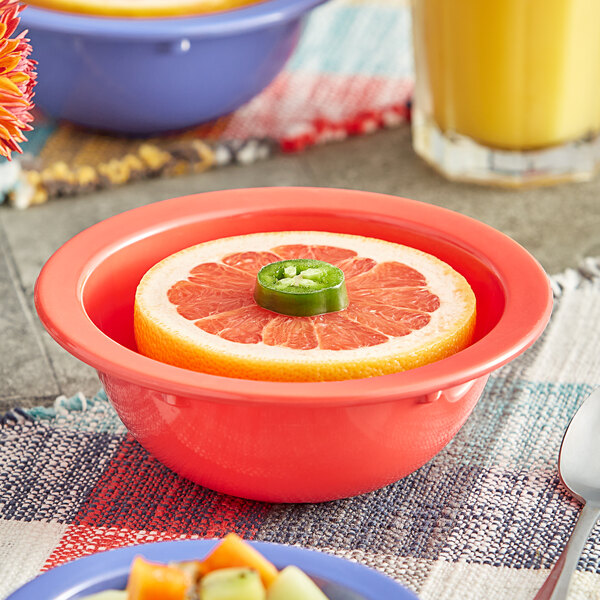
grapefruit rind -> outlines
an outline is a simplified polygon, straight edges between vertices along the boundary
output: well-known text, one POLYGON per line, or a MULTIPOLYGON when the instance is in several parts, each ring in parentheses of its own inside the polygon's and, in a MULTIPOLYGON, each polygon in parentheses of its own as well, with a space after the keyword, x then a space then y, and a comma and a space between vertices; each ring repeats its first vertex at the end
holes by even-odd
POLYGON ((475 325, 476 303, 474 294, 466 280, 446 263, 419 250, 377 239, 351 235, 322 232, 270 232, 215 240, 185 249, 166 258, 148 271, 140 283, 136 295, 134 321, 135 336, 139 352, 158 361, 188 369, 221 376, 260 380, 285 381, 328 381, 352 379, 397 373, 443 359, 465 348, 471 341, 475 325), (426 277, 428 290, 440 298, 440 307, 431 313, 431 319, 427 326, 400 337, 391 337, 387 342, 372 346, 343 350, 310 349, 306 350, 267 345, 262 342, 247 344, 230 341, 204 331, 178 313, 177 307, 167 300, 167 291, 176 283, 186 278, 193 268, 204 262, 217 262, 228 254, 241 251, 265 251, 284 244, 330 245, 354 250, 362 257, 369 257, 378 262, 395 261, 408 265, 426 277))
POLYGON ((126 18, 186 17, 231 10, 258 3, 265 0, 178 0, 174 2, 162 0, 26 0, 25 4, 51 10, 76 14, 92 15, 105 17, 126 18))

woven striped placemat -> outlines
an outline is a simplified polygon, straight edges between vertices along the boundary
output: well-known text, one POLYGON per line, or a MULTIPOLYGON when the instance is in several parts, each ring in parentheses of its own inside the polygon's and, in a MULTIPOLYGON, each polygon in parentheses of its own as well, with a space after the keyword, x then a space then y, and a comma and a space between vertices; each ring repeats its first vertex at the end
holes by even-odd
POLYGON ((170 177, 224 166, 236 163, 249 164, 280 152, 298 152, 317 144, 337 141, 406 123, 409 115, 408 104, 412 89, 412 57, 409 0, 331 0, 311 13, 298 47, 283 71, 263 92, 229 116, 179 134, 145 139, 125 138, 89 131, 69 124, 48 121, 38 112, 24 149, 27 154, 21 161, 24 171, 18 186, 0 186, 0 201, 4 196, 15 206, 23 208, 55 198, 78 195, 151 177, 170 177))
MULTIPOLYGON (((275 505, 223 496, 180 478, 158 462, 132 439, 101 392, 94 398, 58 398, 52 408, 15 409, 4 416, 0 430, 0 599, 39 572, 80 556, 121 546, 161 540, 214 537, 233 530, 246 538, 317 548, 374 567, 416 591, 422 600, 525 600, 533 597, 561 552, 581 508, 560 483, 557 473, 557 454, 565 427, 581 402, 600 382, 600 329, 591 325, 600 322, 600 259, 589 259, 579 268, 554 277, 555 306, 549 326, 538 342, 520 357, 493 374, 476 409, 453 441, 425 466, 399 482, 360 497, 319 504, 275 505)), ((573 600, 600 599, 600 532, 597 527, 585 547, 572 587, 573 600)))

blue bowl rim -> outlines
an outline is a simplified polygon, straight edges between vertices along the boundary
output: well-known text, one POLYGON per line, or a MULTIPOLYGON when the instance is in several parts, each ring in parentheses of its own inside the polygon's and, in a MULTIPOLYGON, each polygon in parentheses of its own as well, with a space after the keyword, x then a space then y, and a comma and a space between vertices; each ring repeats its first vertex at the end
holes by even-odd
POLYGON ((21 28, 25 28, 66 34, 124 40, 159 41, 178 40, 184 38, 213 37, 221 37, 252 32, 256 30, 280 25, 300 17, 326 0, 263 0, 248 6, 213 13, 184 17, 144 18, 117 18, 61 12, 36 7, 28 5, 21 15, 21 28))

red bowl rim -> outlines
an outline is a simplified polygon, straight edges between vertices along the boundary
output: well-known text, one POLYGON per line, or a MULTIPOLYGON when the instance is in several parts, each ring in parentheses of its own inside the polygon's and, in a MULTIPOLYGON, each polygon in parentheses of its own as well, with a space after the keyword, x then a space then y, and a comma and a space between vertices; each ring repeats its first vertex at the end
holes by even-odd
POLYGON ((273 187, 228 190, 184 196, 147 205, 118 214, 86 229, 62 245, 43 266, 35 285, 35 303, 41 321, 55 340, 76 357, 103 373, 149 389, 180 396, 209 398, 214 401, 235 402, 280 403, 284 397, 287 404, 318 405, 334 404, 352 405, 422 396, 451 388, 487 375, 528 349, 544 330, 552 311, 552 293, 548 277, 534 257, 508 236, 481 222, 459 213, 431 204, 384 194, 331 188, 273 187), (369 219, 398 221, 422 227, 424 222, 432 234, 455 244, 481 259, 498 279, 505 295, 505 309, 497 325, 484 337, 455 355, 419 368, 391 375, 331 382, 277 382, 236 379, 195 372, 158 362, 121 345, 99 330, 86 313, 82 299, 85 282, 96 266, 112 253, 134 241, 188 222, 201 212, 214 219, 267 210, 290 208, 309 211, 348 212, 351 205, 353 214, 369 219))

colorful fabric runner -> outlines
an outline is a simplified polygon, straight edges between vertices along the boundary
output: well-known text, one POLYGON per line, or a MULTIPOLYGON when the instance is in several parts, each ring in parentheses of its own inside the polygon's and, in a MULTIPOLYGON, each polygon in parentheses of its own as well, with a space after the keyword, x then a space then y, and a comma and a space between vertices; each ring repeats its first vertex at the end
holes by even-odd
POLYGON ((24 150, 37 158, 24 160, 26 181, 18 193, 8 195, 12 204, 22 208, 58 197, 76 195, 150 177, 179 175, 235 163, 251 163, 279 152, 297 152, 316 144, 342 140, 349 136, 370 133, 380 128, 396 126, 406 122, 409 114, 408 105, 412 90, 412 57, 410 15, 407 0, 331 0, 311 13, 298 47, 282 73, 259 95, 234 113, 217 121, 177 135, 141 140, 98 134, 64 123, 48 122, 39 113, 24 150))
MULTIPOLYGON (((422 600, 531 600, 561 553, 581 508, 560 483, 557 474, 557 457, 562 435, 575 410, 594 388, 600 386, 600 330, 592 325, 600 322, 600 260, 587 260, 579 270, 570 270, 552 279, 557 298, 551 322, 542 338, 526 353, 493 374, 476 409, 454 440, 425 466, 399 482, 363 496, 322 504, 274 505, 223 496, 182 479, 154 459, 132 439, 101 392, 94 398, 58 398, 53 408, 16 409, 4 416, 0 430, 0 599, 5 597, 17 586, 46 569, 80 556, 121 546, 161 540, 216 537, 232 530, 247 538, 320 549, 376 568, 416 591, 422 600)), ((600 599, 600 528, 596 528, 585 548, 572 587, 572 600, 600 599)))

